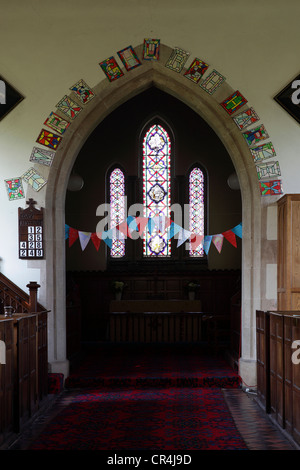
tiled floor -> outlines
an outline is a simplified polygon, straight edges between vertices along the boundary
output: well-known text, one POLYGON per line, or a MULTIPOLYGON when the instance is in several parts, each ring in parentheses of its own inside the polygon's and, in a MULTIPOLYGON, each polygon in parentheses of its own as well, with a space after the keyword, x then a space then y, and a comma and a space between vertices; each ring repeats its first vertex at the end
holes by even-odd
POLYGON ((288 436, 271 419, 259 405, 256 400, 256 395, 246 393, 241 390, 225 390, 224 388, 223 392, 228 406, 235 421, 236 425, 246 444, 249 450, 300 450, 299 446, 292 442, 288 436))
MULTIPOLYGON (((223 391, 225 399, 234 419, 235 423, 249 450, 279 450, 283 451, 300 450, 298 446, 288 438, 276 424, 272 422, 255 400, 255 395, 248 394, 241 390, 225 389, 223 391)), ((41 416, 37 417, 35 421, 29 426, 24 431, 11 445, 3 450, 26 450, 33 441, 52 418, 62 409, 69 404, 75 392, 63 392, 59 397, 53 399, 51 404, 41 416)))

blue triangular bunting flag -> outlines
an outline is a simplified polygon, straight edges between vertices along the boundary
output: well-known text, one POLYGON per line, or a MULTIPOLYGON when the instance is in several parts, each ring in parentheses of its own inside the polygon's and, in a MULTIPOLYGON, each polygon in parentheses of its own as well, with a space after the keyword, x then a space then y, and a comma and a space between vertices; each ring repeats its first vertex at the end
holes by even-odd
POLYGON ((240 236, 238 237, 242 238, 242 223, 239 224, 232 229, 232 232, 236 234, 234 235, 240 236))
POLYGON ((170 226, 168 227, 167 232, 167 238, 170 239, 176 235, 182 228, 178 225, 173 222, 172 222, 170 226))
POLYGON ((128 216, 127 219, 127 224, 128 226, 130 231, 138 231, 138 227, 135 217, 132 216, 128 216))
POLYGON ((203 248, 206 254, 207 256, 210 248, 210 247, 212 239, 212 236, 208 235, 209 236, 205 236, 204 239, 203 248))
POLYGON ((102 232, 102 237, 101 237, 104 242, 111 248, 112 248, 112 240, 113 236, 112 229, 110 229, 110 230, 102 232))
POLYGON ((149 218, 148 223, 148 230, 151 235, 154 230, 156 225, 154 220, 153 218, 149 218))

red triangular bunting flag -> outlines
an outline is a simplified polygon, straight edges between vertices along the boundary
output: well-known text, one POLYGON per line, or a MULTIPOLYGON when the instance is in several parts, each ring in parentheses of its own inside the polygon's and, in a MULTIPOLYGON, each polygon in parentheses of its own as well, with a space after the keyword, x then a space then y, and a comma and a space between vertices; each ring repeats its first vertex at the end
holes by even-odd
POLYGON ((196 250, 197 248, 201 243, 204 237, 203 235, 200 235, 192 233, 190 237, 191 246, 191 250, 196 250))
POLYGON ((165 230, 170 226, 172 222, 171 218, 167 217, 165 217, 165 230))
POLYGON ((118 225, 117 226, 116 228, 127 237, 128 237, 132 238, 127 222, 128 221, 124 221, 118 225))
POLYGON ((91 238, 92 241, 97 251, 98 251, 100 246, 101 240, 101 234, 99 233, 100 234, 94 233, 92 233, 91 238))
POLYGON ((227 231, 222 233, 227 240, 235 247, 237 247, 236 238, 235 234, 231 231, 233 230, 229 230, 227 231))
POLYGON ((136 221, 138 228, 138 233, 141 234, 143 233, 148 223, 148 218, 146 217, 136 217, 136 221))
POLYGON ((70 248, 77 239, 79 235, 78 232, 78 230, 70 227, 69 230, 69 246, 70 248))

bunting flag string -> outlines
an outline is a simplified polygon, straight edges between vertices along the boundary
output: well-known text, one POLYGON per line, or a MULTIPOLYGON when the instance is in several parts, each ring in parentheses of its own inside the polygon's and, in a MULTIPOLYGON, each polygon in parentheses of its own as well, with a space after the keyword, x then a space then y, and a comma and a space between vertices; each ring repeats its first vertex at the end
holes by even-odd
POLYGON ((151 233, 156 229, 162 233, 166 233, 167 240, 177 237, 177 248, 189 240, 191 250, 196 250, 202 244, 207 256, 212 243, 220 254, 222 250, 225 238, 232 246, 237 247, 237 241, 236 237, 242 238, 242 222, 231 229, 218 234, 203 236, 192 232, 181 227, 169 218, 160 215, 151 218, 145 217, 136 217, 130 216, 116 227, 100 233, 95 233, 77 230, 65 223, 65 240, 68 240, 69 248, 79 239, 80 245, 83 252, 91 240, 98 252, 102 240, 109 248, 112 248, 112 243, 115 238, 121 240, 127 237, 132 238, 132 232, 136 231, 141 236, 146 229, 151 233))

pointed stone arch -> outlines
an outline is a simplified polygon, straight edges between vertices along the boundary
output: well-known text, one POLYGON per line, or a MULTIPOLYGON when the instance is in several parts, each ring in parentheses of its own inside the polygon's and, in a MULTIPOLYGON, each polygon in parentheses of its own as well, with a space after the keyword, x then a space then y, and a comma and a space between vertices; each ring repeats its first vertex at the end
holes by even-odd
MULTIPOLYGON (((242 258, 242 346, 240 364, 240 373, 245 383, 252 385, 256 382, 255 310, 261 308, 261 273, 263 268, 261 262, 261 222, 262 204, 257 174, 250 151, 241 133, 232 119, 219 104, 234 91, 226 81, 212 96, 182 75, 165 67, 166 62, 172 51, 169 47, 161 45, 159 61, 144 61, 143 65, 125 74, 118 80, 110 83, 105 77, 94 89, 96 96, 74 121, 68 130, 57 152, 52 166, 49 171, 45 203, 45 218, 47 249, 47 260, 41 266, 41 282, 46 288, 41 290, 41 300, 51 311, 49 318, 49 360, 52 372, 61 372, 68 376, 68 364, 66 353, 65 261, 65 196, 70 173, 80 150, 91 133, 102 121, 107 116, 123 103, 147 89, 154 86, 182 101, 196 112, 211 126, 222 142, 231 158, 237 174, 241 188, 243 227, 242 258)), ((141 55, 142 44, 134 49, 141 55)))

